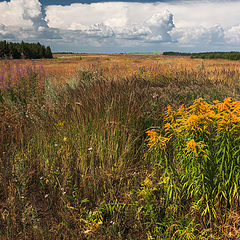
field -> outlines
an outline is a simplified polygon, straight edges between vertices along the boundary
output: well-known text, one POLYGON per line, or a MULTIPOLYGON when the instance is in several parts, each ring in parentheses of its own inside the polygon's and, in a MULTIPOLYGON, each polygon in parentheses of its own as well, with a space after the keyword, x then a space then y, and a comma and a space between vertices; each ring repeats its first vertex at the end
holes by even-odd
POLYGON ((240 239, 240 216, 239 212, 240 178, 240 61, 191 59, 187 57, 172 57, 156 54, 55 54, 54 59, 36 60, 0 60, 0 239, 168 239, 240 239))

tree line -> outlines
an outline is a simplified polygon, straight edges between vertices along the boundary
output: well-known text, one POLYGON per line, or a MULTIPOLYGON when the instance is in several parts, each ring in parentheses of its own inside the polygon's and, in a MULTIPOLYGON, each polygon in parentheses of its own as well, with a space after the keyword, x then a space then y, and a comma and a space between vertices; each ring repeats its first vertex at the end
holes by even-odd
POLYGON ((221 59, 236 60, 240 60, 240 52, 232 51, 230 52, 210 52, 194 53, 190 53, 172 52, 164 52, 163 55, 181 56, 190 56, 192 58, 210 59, 221 59))
POLYGON ((48 46, 46 47, 38 42, 39 43, 27 43, 23 41, 19 43, 8 42, 4 40, 5 41, 0 41, 0 56, 1 58, 5 58, 22 59, 20 58, 31 59, 49 58, 53 58, 52 52, 50 47, 48 46))

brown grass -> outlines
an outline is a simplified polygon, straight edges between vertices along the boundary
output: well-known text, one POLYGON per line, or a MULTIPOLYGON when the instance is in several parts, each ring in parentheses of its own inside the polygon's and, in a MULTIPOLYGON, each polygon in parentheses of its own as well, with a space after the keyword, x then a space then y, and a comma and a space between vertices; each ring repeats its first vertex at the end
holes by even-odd
MULTIPOLYGON (((157 220, 162 219, 162 230, 156 233, 154 223, 146 230, 147 224, 155 210, 149 209, 138 194, 144 180, 152 171, 149 160, 146 156, 146 129, 155 126, 162 127, 163 114, 168 104, 177 107, 182 104, 190 105, 196 97, 204 97, 207 101, 220 100, 230 96, 239 101, 240 93, 240 66, 239 61, 191 59, 187 57, 167 57, 155 54, 76 54, 72 55, 56 54, 53 59, 35 60, 14 60, 14 64, 23 66, 27 65, 44 66, 48 79, 37 86, 37 93, 30 92, 31 80, 27 83, 27 91, 21 92, 17 86, 12 90, 25 96, 21 101, 12 100, 8 90, 0 89, 3 99, 0 103, 0 132, 0 159, 0 237, 5 239, 147 239, 163 231, 167 232, 169 225, 189 214, 189 209, 184 209, 182 213, 170 220, 164 217, 172 215, 163 206, 159 206, 162 196, 153 191, 159 212, 157 220)), ((239 236, 238 202, 234 211, 227 212, 225 220, 219 225, 210 229, 201 226, 202 235, 211 236, 221 239, 233 239, 239 236)), ((6 64, 1 59, 0 64, 6 64)))

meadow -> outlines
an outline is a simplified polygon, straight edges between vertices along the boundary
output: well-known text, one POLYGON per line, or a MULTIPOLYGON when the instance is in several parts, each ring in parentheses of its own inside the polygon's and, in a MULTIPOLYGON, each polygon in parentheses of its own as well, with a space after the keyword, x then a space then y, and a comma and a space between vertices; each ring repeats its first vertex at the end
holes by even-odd
POLYGON ((187 57, 166 56, 154 54, 55 54, 53 59, 23 60, 0 60, 0 239, 141 239, 240 239, 240 216, 239 212, 240 180, 240 61, 195 59, 187 57))

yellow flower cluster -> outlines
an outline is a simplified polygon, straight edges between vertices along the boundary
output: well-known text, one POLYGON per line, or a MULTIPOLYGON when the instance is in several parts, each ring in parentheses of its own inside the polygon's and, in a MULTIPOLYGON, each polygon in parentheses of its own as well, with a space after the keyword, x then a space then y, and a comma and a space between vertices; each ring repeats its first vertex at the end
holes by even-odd
POLYGON ((196 143, 194 139, 189 139, 187 143, 186 142, 186 146, 185 151, 186 149, 187 153, 191 153, 192 151, 195 155, 195 157, 198 157, 199 152, 203 152, 206 156, 207 155, 205 150, 203 149, 208 146, 206 144, 205 145, 203 141, 197 142, 196 143))
POLYGON ((233 136, 235 133, 240 134, 240 101, 234 101, 230 98, 226 98, 223 102, 215 101, 211 104, 207 103, 203 98, 197 98, 191 106, 187 108, 183 105, 175 111, 170 105, 165 112, 165 123, 164 127, 166 136, 157 135, 159 134, 154 130, 147 131, 148 137, 148 145, 152 148, 159 146, 164 149, 165 149, 167 141, 169 141, 173 135, 180 139, 184 139, 185 145, 185 149, 188 153, 190 150, 194 152, 196 157, 198 154, 198 150, 204 151, 207 147, 205 143, 204 137, 208 136, 212 138, 216 138, 221 137, 224 133, 228 133, 233 136), (200 141, 194 141, 200 137, 200 141))
POLYGON ((157 147, 161 147, 159 148, 164 149, 166 148, 166 144, 169 139, 169 138, 161 136, 162 135, 158 135, 158 133, 156 131, 152 129, 153 130, 149 130, 146 132, 148 135, 148 146, 151 148, 157 149, 157 147))
POLYGON ((194 101, 193 105, 188 108, 181 106, 176 112, 169 106, 165 114, 165 122, 166 120, 165 128, 166 132, 172 133, 194 132, 204 132, 209 134, 214 130, 221 130, 228 131, 232 131, 238 127, 240 127, 240 101, 232 102, 231 98, 226 98, 223 102, 215 101, 214 104, 208 104, 204 99, 200 98, 194 101))
POLYGON ((216 118, 218 125, 218 133, 222 133, 223 131, 227 131, 233 134, 235 131, 238 132, 240 127, 240 101, 238 101, 232 102, 232 99, 230 98, 226 98, 223 102, 215 101, 215 105, 217 110, 216 118))
MULTIPOLYGON (((212 124, 214 117, 215 114, 213 110, 213 106, 204 101, 204 99, 200 98, 194 101, 193 105, 186 109, 184 105, 179 108, 175 113, 174 111, 170 117, 168 109, 166 112, 165 122, 166 120, 167 122, 169 118, 171 118, 175 120, 171 121, 173 125, 172 129, 179 133, 181 133, 185 131, 208 131, 212 124)), ((169 131, 170 128, 169 125, 166 125, 167 129, 165 129, 169 131)))

